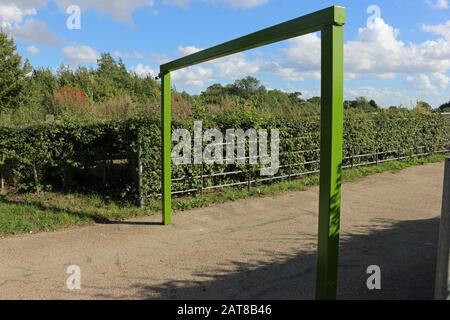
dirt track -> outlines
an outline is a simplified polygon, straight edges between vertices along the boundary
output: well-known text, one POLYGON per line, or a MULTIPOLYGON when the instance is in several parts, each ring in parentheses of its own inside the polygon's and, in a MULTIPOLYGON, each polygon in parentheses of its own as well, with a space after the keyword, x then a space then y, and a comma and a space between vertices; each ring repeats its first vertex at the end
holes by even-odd
MULTIPOLYGON (((0 240, 0 299, 28 298, 39 299, 127 299, 131 298, 252 299, 301 299, 314 298, 315 257, 317 222, 318 188, 313 188, 303 192, 291 192, 268 197, 243 200, 175 214, 173 226, 165 227, 158 225, 159 216, 115 224, 98 225, 50 233, 12 237, 0 240), (67 265, 80 265, 82 287, 80 291, 70 291, 65 287, 67 265)), ((442 193, 443 162, 404 170, 397 173, 384 173, 343 185, 342 235, 340 267, 339 298, 392 299, 432 298, 438 227, 442 193), (366 287, 366 268, 373 264, 381 266, 382 290, 370 292, 366 287)))

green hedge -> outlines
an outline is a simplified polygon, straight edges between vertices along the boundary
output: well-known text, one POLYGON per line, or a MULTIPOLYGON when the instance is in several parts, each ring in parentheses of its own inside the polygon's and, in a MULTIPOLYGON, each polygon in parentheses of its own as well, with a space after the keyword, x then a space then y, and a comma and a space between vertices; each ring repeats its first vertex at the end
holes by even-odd
MULTIPOLYGON (((58 124, 50 124, 20 128, 0 128, 1 141, 0 146, 0 170, 9 183, 23 190, 47 187, 52 188, 60 188, 64 190, 70 190, 75 187, 77 174, 82 181, 83 173, 95 168, 106 167, 109 160, 118 159, 130 160, 134 158, 135 130, 132 129, 134 121, 101 122, 92 124, 83 124, 67 122, 58 124)), ((129 185, 123 185, 123 190, 131 189, 129 185)), ((127 179, 131 182, 135 179, 127 179)))
MULTIPOLYGON (((159 120, 147 118, 136 118, 118 121, 87 123, 64 122, 19 128, 0 128, 0 173, 9 185, 24 191, 46 188, 67 191, 101 192, 106 196, 137 200, 139 196, 137 171, 139 148, 144 169, 141 193, 148 198, 153 197, 160 192, 161 161, 159 120)), ((357 155, 379 153, 379 159, 431 152, 449 147, 449 120, 440 114, 423 114, 412 111, 385 110, 374 114, 346 112, 344 146, 345 165, 370 161, 370 157, 349 157, 357 155)), ((313 162, 318 159, 318 153, 314 150, 319 148, 320 118, 316 117, 297 119, 266 119, 254 114, 228 112, 219 116, 211 116, 203 121, 204 129, 215 127, 222 131, 233 128, 247 129, 252 128, 280 128, 280 160, 282 167, 277 175, 281 176, 319 169, 317 163, 294 165, 305 162, 313 162)), ((244 171, 240 174, 208 178, 203 181, 203 187, 241 181, 259 178, 258 168, 251 168, 247 165, 235 166, 203 165, 203 174, 237 171, 244 171)), ((187 177, 173 182, 174 190, 200 189, 202 182, 200 178, 202 166, 198 165, 173 166, 173 178, 187 177)), ((192 131, 193 122, 175 122, 172 128, 186 128, 192 131)))

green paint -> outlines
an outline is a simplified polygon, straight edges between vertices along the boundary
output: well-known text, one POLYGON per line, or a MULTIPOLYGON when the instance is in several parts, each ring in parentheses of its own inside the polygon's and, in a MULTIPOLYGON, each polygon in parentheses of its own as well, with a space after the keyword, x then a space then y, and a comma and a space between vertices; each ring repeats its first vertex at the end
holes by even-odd
POLYGON ((339 240, 341 191, 342 175, 343 120, 343 26, 330 25, 323 28, 322 33, 322 67, 321 122, 320 182, 318 258, 316 289, 316 299, 336 299, 339 240))
POLYGON ((163 225, 170 225, 172 222, 172 206, 171 183, 171 83, 170 72, 161 73, 162 89, 161 87, 162 97, 161 105, 162 107, 162 147, 163 145, 162 154, 162 191, 163 197, 162 196, 163 225))
POLYGON ((163 167, 163 218, 164 224, 171 224, 171 218, 171 131, 170 72, 190 66, 254 48, 314 32, 322 31, 322 103, 321 126, 321 162, 319 216, 318 259, 316 297, 320 299, 336 299, 339 238, 340 214, 340 201, 342 173, 343 119, 343 48, 344 40, 343 35, 346 18, 345 8, 333 6, 236 39, 161 65, 162 89, 162 101, 163 167))
POLYGON ((332 24, 343 26, 346 20, 345 8, 334 6, 276 25, 256 32, 218 45, 161 65, 161 73, 176 70, 229 55, 292 38, 314 32, 321 31, 324 26, 332 24))

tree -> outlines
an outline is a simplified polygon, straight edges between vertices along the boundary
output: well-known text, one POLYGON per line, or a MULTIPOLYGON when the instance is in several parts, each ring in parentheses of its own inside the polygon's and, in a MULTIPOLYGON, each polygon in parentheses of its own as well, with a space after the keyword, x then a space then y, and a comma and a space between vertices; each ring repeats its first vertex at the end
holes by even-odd
POLYGON ((202 97, 204 102, 206 103, 215 104, 219 104, 222 98, 226 96, 227 95, 227 91, 225 87, 224 87, 220 84, 213 84, 206 89, 206 91, 203 91, 200 96, 202 97))
POLYGON ((432 112, 432 109, 431 105, 424 101, 418 101, 416 105, 415 110, 421 113, 423 113, 427 114, 432 112))
POLYGON ((16 108, 19 104, 18 102, 20 97, 21 85, 20 81, 23 77, 23 70, 21 67, 21 57, 17 54, 14 40, 4 33, 0 31, 0 111, 16 108))
POLYGON ((74 75, 72 70, 69 66, 62 64, 58 67, 57 73, 57 77, 59 85, 60 86, 73 86, 75 83, 74 75))
POLYGON ((302 94, 301 92, 297 91, 289 93, 288 92, 288 96, 291 101, 296 104, 302 103, 304 100, 301 98, 302 94))
POLYGON ((360 97, 356 98, 352 103, 352 107, 357 109, 366 110, 371 109, 371 106, 365 97, 360 97))
POLYGON ((439 112, 450 112, 450 100, 449 102, 442 104, 438 109, 439 112))
POLYGON ((305 101, 311 104, 316 105, 320 107, 321 103, 321 98, 316 96, 310 98, 305 101))
POLYGON ((28 74, 22 82, 21 100, 21 105, 29 108, 30 109, 35 109, 44 108, 47 104, 49 96, 56 89, 58 85, 57 78, 55 77, 50 69, 40 68, 42 69, 33 70, 30 72, 28 74))
POLYGON ((265 93, 267 89, 263 86, 259 80, 253 77, 249 76, 245 78, 240 80, 236 80, 232 87, 231 87, 234 94, 244 98, 248 98, 252 95, 259 92, 261 93, 265 93))
POLYGON ((348 100, 344 101, 344 108, 349 109, 349 108, 358 109, 362 111, 369 112, 374 112, 380 109, 377 103, 373 99, 369 101, 364 97, 359 97, 354 100, 348 100))
POLYGON ((375 100, 371 99, 369 102, 369 105, 374 109, 379 109, 379 107, 377 103, 376 104, 375 100))

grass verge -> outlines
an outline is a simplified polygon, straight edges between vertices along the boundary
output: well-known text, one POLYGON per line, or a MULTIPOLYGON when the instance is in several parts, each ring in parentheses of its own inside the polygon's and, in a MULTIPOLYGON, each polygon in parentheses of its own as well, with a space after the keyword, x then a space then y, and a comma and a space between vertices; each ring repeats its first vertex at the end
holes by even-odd
MULTIPOLYGON (((158 201, 152 201, 146 210, 137 208, 131 205, 118 204, 113 202, 107 201, 96 195, 63 194, 44 192, 33 194, 9 194, 0 197, 0 236, 45 231, 51 231, 72 226, 87 225, 95 223, 109 223, 116 220, 121 220, 137 216, 151 215, 160 211, 160 205, 158 201)), ((284 181, 277 183, 253 187, 249 190, 233 188, 226 189, 200 197, 182 198, 174 198, 173 203, 173 209, 181 211, 244 198, 260 196, 286 191, 302 190, 319 184, 319 175, 304 177, 290 182, 284 181)), ((388 171, 397 171, 412 166, 444 161, 446 155, 433 155, 427 157, 398 161, 386 162, 378 165, 352 168, 344 170, 343 177, 344 182, 351 182, 372 174, 388 171)))

